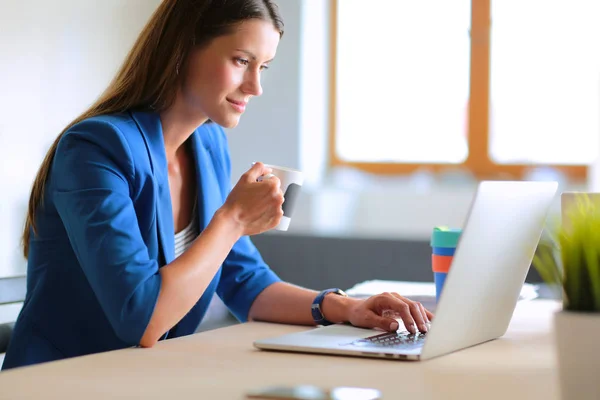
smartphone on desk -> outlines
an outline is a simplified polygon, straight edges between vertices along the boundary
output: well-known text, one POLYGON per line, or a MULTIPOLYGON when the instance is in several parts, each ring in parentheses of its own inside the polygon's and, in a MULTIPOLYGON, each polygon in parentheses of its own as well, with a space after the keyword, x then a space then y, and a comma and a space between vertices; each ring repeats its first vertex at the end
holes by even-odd
POLYGON ((382 399, 380 390, 369 388, 345 387, 337 387, 330 390, 323 389, 312 385, 299 385, 297 386, 273 386, 260 389, 253 391, 247 393, 246 398, 251 399, 276 400, 377 400, 382 399))

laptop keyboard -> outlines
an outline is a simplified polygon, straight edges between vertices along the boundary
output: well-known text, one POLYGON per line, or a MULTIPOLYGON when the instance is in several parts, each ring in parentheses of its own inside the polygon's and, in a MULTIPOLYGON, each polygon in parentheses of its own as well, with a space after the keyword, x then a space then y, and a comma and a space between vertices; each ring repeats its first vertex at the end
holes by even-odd
POLYGON ((355 346, 374 348, 372 347, 381 348, 408 349, 421 348, 425 340, 426 334, 419 332, 415 334, 409 333, 407 330, 402 332, 389 332, 353 341, 349 344, 355 346))

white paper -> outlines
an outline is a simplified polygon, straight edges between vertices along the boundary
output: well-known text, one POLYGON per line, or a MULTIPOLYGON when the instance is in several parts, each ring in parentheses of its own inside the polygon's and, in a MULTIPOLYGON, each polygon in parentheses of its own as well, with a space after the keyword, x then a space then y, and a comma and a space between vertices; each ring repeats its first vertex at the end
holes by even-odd
MULTIPOLYGON (((405 297, 423 302, 429 300, 435 300, 436 290, 435 283, 429 282, 415 282, 399 281, 377 280, 370 280, 358 284, 346 291, 348 295, 356 297, 368 297, 379 294, 383 292, 395 292, 405 297)), ((520 294, 519 301, 531 300, 538 297, 537 289, 534 285, 525 283, 520 294)))

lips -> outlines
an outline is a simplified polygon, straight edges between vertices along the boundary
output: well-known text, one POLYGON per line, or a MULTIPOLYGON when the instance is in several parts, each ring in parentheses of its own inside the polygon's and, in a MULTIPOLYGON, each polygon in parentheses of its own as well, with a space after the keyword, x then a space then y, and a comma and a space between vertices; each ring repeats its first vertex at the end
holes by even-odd
POLYGON ((227 98, 228 99, 226 99, 235 110, 241 113, 245 111, 245 108, 247 104, 247 101, 240 101, 227 98))

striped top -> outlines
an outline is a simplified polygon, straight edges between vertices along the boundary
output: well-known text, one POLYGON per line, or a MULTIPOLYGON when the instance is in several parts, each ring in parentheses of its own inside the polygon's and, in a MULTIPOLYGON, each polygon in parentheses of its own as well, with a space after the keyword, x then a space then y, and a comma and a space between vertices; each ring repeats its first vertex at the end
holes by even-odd
POLYGON ((194 241, 199 235, 198 226, 195 209, 192 218, 192 219, 188 226, 181 231, 175 234, 174 238, 175 246, 175 258, 177 258, 191 246, 194 241))

